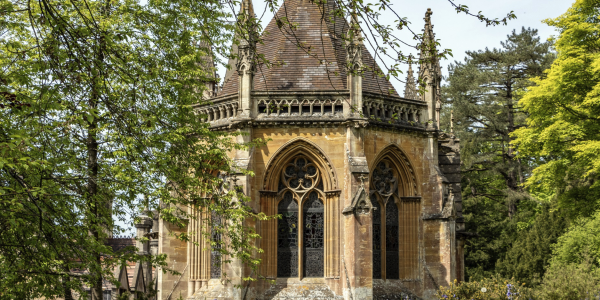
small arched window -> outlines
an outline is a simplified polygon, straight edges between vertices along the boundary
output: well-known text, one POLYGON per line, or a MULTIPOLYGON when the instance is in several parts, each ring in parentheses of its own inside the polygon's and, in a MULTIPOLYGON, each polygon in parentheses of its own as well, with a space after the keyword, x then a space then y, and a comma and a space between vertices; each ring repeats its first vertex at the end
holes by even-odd
POLYGON ((210 269, 210 278, 221 278, 221 252, 219 251, 221 246, 221 235, 219 231, 221 224, 221 218, 214 212, 210 214, 213 222, 211 229, 211 241, 215 242, 214 246, 211 248, 210 257, 211 264, 210 269))

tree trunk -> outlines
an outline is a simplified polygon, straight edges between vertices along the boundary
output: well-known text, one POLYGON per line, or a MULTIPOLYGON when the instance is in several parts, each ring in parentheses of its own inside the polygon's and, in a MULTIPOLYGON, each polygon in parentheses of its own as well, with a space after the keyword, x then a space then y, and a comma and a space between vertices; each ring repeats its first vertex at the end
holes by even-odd
MULTIPOLYGON (((87 137, 87 141, 86 145, 87 149, 87 157, 88 179, 87 185, 89 214, 93 219, 90 225, 90 234, 95 241, 100 242, 100 236, 98 219, 100 216, 98 198, 98 187, 97 183, 98 175, 98 158, 97 123, 97 119, 93 118, 92 122, 88 122, 87 137)), ((91 291, 92 296, 92 300, 102 300, 102 279, 101 272, 98 274, 92 274, 94 280, 91 291)), ((97 82, 95 80, 91 97, 88 103, 90 111, 96 109, 98 101, 97 82)), ((100 271, 101 261, 100 253, 97 250, 93 255, 98 271, 100 271)))

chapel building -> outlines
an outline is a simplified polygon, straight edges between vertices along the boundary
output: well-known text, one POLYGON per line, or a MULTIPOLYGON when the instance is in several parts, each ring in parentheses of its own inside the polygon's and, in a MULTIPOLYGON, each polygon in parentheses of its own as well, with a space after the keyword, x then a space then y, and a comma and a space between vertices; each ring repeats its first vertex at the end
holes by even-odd
MULTIPOLYGON (((269 140, 266 145, 231 154, 236 165, 254 172, 252 177, 237 173, 237 183, 252 200, 249 204, 254 211, 272 215, 280 214, 282 218, 261 222, 247 221, 262 236, 257 242, 261 248, 259 274, 251 274, 249 269, 236 262, 220 266, 218 254, 205 248, 204 235, 195 236, 196 245, 178 240, 171 234, 187 230, 199 231, 200 220, 190 220, 187 228, 182 229, 160 220, 157 252, 167 254, 167 264, 182 274, 176 275, 158 273, 158 299, 293 299, 428 299, 433 299, 438 288, 464 278, 463 238, 464 226, 461 202, 459 141, 451 134, 442 133, 439 128, 441 72, 439 62, 428 50, 420 50, 418 77, 426 84, 424 94, 417 93, 413 70, 409 69, 404 95, 400 96, 388 80, 380 75, 381 70, 365 46, 354 17, 349 21, 332 13, 336 8, 336 1, 285 0, 258 42, 253 34, 240 38, 240 43, 231 47, 238 57, 232 60, 221 87, 208 94, 211 103, 195 107, 213 129, 244 132, 238 138, 241 143, 257 138, 269 140), (259 275, 271 279, 274 283, 262 280, 250 283, 242 281, 242 277, 259 275), (268 68, 255 59, 260 53, 274 65, 268 68), (277 24, 284 20, 297 25, 293 30, 277 24), (228 280, 221 278, 226 272, 228 280)), ((425 13, 424 44, 434 45, 432 13, 430 9, 425 13)), ((254 16, 251 0, 242 0, 241 15, 254 16)))

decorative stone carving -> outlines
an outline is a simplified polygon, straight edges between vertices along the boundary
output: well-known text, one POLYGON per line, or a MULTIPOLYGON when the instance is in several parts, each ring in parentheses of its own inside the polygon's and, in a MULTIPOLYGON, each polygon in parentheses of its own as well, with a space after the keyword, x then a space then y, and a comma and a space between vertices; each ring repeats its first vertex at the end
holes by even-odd
POLYGON ((372 190, 376 191, 386 200, 395 193, 398 187, 398 179, 395 175, 393 171, 390 167, 390 162, 386 161, 381 161, 377 166, 373 172, 372 181, 372 190))
POLYGON ((246 40, 242 39, 238 48, 238 61, 236 66, 239 76, 248 75, 253 75, 255 71, 255 64, 254 62, 256 53, 256 49, 246 40))

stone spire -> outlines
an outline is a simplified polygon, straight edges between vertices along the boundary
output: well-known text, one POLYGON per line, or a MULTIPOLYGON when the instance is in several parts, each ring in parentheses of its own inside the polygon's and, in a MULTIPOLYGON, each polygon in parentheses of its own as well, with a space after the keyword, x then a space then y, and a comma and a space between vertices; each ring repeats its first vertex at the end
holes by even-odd
POLYGON ((212 46, 208 40, 201 39, 197 44, 198 48, 199 48, 207 54, 201 58, 200 67, 207 72, 203 81, 206 88, 202 94, 202 99, 206 100, 210 98, 215 97, 218 91, 218 76, 215 65, 212 55, 213 55, 212 46))
POLYGON ((417 100, 419 96, 417 92, 416 83, 415 85, 415 80, 412 68, 412 61, 410 57, 409 60, 409 67, 408 69, 406 81, 404 93, 404 98, 417 100))
MULTIPOLYGON (((230 68, 227 70, 223 79, 223 85, 231 80, 232 80, 233 75, 237 72, 236 68, 238 63, 238 43, 242 43, 243 37, 244 36, 238 28, 234 36, 233 43, 231 47, 230 54, 231 56, 228 62, 230 68)), ((241 27, 243 27, 244 22, 248 20, 249 17, 254 17, 254 12, 253 5, 251 0, 243 0, 241 4, 239 13, 238 14, 238 21, 241 27)))
POLYGON ((353 106, 349 109, 344 109, 348 116, 353 115, 361 116, 363 104, 362 103, 362 78, 364 69, 362 53, 363 45, 361 31, 356 12, 353 11, 346 38, 346 49, 347 53, 346 58, 347 80, 350 93, 350 105, 353 106))
POLYGON ((432 11, 429 7, 424 17, 425 25, 422 37, 422 41, 420 45, 420 55, 419 59, 420 63, 419 70, 419 77, 425 84, 425 92, 422 96, 421 99, 427 103, 428 107, 427 115, 428 119, 428 129, 439 129, 439 111, 441 107, 440 96, 439 92, 441 80, 441 70, 438 57, 436 57, 437 53, 435 36, 431 22, 432 11))

